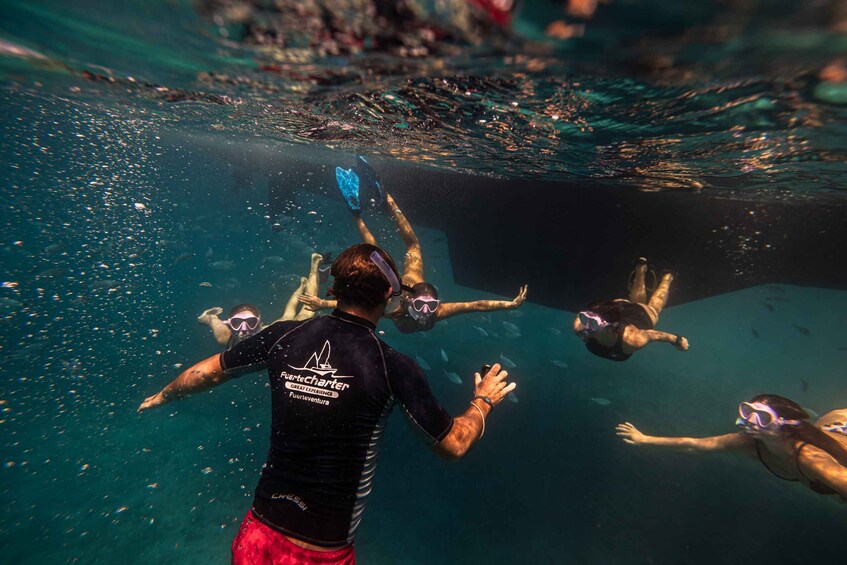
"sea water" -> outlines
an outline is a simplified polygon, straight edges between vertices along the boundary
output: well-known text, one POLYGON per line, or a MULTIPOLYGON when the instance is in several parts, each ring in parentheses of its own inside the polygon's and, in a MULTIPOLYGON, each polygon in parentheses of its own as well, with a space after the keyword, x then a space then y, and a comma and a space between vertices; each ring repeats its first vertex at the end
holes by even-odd
MULTIPOLYGON (((205 308, 251 302, 268 318, 278 315, 308 267, 312 251, 337 253, 359 237, 333 182, 334 166, 348 164, 355 153, 374 153, 378 170, 394 170, 395 188, 410 194, 437 170, 515 179, 568 180, 567 174, 618 177, 623 188, 703 189, 723 198, 735 196, 719 177, 749 166, 742 190, 764 200, 797 196, 841 202, 843 184, 843 108, 806 97, 796 108, 762 75, 693 81, 693 96, 654 77, 636 80, 615 66, 573 79, 533 81, 516 72, 501 82, 460 73, 461 89, 439 83, 442 71, 423 65, 385 80, 395 92, 420 95, 415 109, 381 106, 376 119, 366 118, 354 84, 307 97, 283 80, 280 92, 204 82, 197 74, 218 68, 245 70, 267 53, 208 36, 209 21, 191 4, 148 3, 105 9, 44 4, 6 7, 1 39, 36 55, 5 49, 0 104, 3 216, 0 402, 2 439, 0 536, 4 563, 126 562, 225 563, 269 447, 269 390, 264 373, 247 376, 207 393, 139 415, 136 407, 189 366, 219 349, 196 318, 205 308), (478 111, 456 126, 443 121, 465 89, 473 93, 458 106, 478 111), (271 218, 268 186, 285 185, 281 214, 271 218), (115 83, 83 79, 82 70, 117 78, 115 83), (425 113, 435 115, 435 135, 420 125, 425 113), (740 137, 741 156, 724 144, 740 137), (624 113, 624 94, 640 102, 624 113)), ((379 325, 387 344, 428 364, 429 386, 452 414, 465 410, 479 365, 509 359, 518 389, 489 417, 485 437, 462 462, 444 462, 426 448, 398 411, 390 417, 374 486, 355 546, 361 563, 747 563, 751 559, 789 564, 842 556, 839 534, 847 525, 844 506, 772 476, 755 461, 654 451, 620 442, 614 425, 628 420, 648 434, 702 436, 732 432, 737 402, 763 390, 788 396, 819 413, 847 406, 844 383, 847 292, 773 282, 675 305, 673 288, 659 327, 690 339, 687 354, 657 343, 622 364, 591 357, 570 330, 574 313, 528 301, 519 310, 452 317, 425 334, 401 335, 388 322, 379 325)), ((446 300, 512 299, 455 283, 449 235, 415 219, 432 202, 403 207, 420 238, 426 270, 446 300)), ((405 252, 388 216, 377 207, 367 207, 366 216, 380 242, 398 259, 405 252)), ((526 12, 514 25, 526 36, 540 33, 538 20, 526 12)), ((544 269, 557 277, 556 255, 579 250, 554 249, 544 269)), ((817 53, 825 63, 831 53, 818 34, 817 53)), ((558 50, 538 58, 573 64, 558 50)), ((624 294, 626 273, 613 272, 624 294)), ((344 66, 334 60, 309 72, 344 66)), ((509 225, 499 229, 532 230, 532 225, 509 225)))

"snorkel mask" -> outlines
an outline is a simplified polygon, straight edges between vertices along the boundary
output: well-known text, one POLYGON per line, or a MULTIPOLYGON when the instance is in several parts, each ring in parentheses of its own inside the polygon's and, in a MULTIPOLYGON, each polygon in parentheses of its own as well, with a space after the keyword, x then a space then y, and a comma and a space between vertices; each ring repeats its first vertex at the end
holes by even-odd
POLYGON ((800 424, 801 420, 791 420, 782 418, 769 406, 763 403, 757 402, 752 403, 748 402, 743 402, 739 404, 739 413, 740 417, 736 420, 736 425, 742 433, 753 435, 767 433, 773 434, 780 430, 781 426, 791 426, 800 424))
POLYGON ((612 325, 606 321, 599 315, 589 310, 578 312, 578 318, 583 327, 578 333, 579 337, 585 341, 592 335, 601 331, 612 325))
POLYGON ((373 251, 370 256, 370 260, 374 263, 384 276, 388 282, 391 288, 391 296, 385 310, 391 310, 395 309, 399 301, 401 295, 404 289, 393 269, 390 266, 384 259, 378 251, 373 251))
POLYGON ((429 295, 421 295, 415 297, 408 302, 408 307, 407 309, 410 315, 416 320, 424 319, 434 314, 440 305, 440 299, 429 295))
POLYGON ((260 318, 248 311, 242 311, 231 317, 227 320, 223 322, 225 324, 241 338, 253 335, 258 332, 260 324, 260 318))

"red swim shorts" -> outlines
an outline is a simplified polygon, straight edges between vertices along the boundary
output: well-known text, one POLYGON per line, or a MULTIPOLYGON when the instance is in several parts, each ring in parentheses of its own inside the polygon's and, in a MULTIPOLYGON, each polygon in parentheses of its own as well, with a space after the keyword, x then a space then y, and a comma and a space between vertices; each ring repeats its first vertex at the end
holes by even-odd
POLYGON ((232 544, 232 565, 355 565, 355 557, 352 545, 342 549, 329 551, 318 551, 301 547, 293 543, 283 534, 274 530, 257 519, 250 509, 245 516, 238 534, 232 544))

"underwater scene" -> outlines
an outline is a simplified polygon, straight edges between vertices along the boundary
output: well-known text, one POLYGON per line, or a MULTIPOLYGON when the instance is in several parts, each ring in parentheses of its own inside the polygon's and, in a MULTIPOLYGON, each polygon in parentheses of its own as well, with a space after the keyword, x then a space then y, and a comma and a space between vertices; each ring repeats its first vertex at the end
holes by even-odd
MULTIPOLYGON (((366 564, 497 563, 671 564, 841 562, 847 516, 847 1, 709 3, 626 0, 157 0, 116 2, 0 1, 0 188, 2 195, 0 298, 0 563, 226 563, 269 454, 272 385, 265 370, 142 412, 143 403, 191 368, 278 319, 301 320, 330 315, 331 262, 368 232, 398 262, 408 309, 378 324, 376 336, 421 367, 433 395, 456 420, 481 416, 484 436, 457 462, 434 453, 400 405, 389 415, 355 545, 356 561, 366 564), (517 386, 490 408, 475 398, 475 371, 497 363, 517 386)), ((329 368, 327 351, 315 352, 314 369, 329 368)))

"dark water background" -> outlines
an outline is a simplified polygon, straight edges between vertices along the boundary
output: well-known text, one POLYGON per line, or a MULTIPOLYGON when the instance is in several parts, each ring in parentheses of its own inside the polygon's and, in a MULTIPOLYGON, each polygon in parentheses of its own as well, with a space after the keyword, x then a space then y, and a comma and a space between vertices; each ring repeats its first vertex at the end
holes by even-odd
MULTIPOLYGON (((545 22, 563 15, 556 4, 524 4, 510 35, 454 24, 451 39, 433 44, 397 36, 391 45, 425 45, 427 57, 402 57, 397 47, 321 52, 308 39, 283 49, 258 47, 213 17, 218 5, 139 1, 119 4, 3 3, 0 105, 0 158, 4 219, 0 232, 3 274, 2 319, 0 535, 7 563, 130 562, 224 563, 267 452, 269 404, 264 376, 258 375, 144 415, 134 413, 139 402, 178 375, 180 368, 215 351, 209 332, 194 319, 204 308, 250 302, 275 315, 307 268, 311 250, 340 250, 358 238, 333 184, 332 170, 359 150, 375 156, 377 167, 394 170, 407 194, 433 169, 567 183, 584 176, 638 189, 692 190, 726 197, 840 202, 845 185, 845 109, 838 99, 840 83, 821 79, 821 71, 843 54, 846 37, 833 31, 838 4, 696 7, 665 3, 601 5, 579 40, 554 42, 543 38, 545 22), (269 228, 267 183, 289 188, 281 232, 269 228), (212 262, 233 260, 231 271, 216 271, 212 262)), ((666 310, 659 327, 688 337, 693 347, 686 355, 659 344, 623 365, 595 360, 568 331, 574 314, 527 304, 516 312, 454 318, 426 335, 402 336, 385 324, 387 343, 429 361, 431 387, 452 413, 467 405, 471 371, 503 354, 516 362, 517 403, 504 402, 489 422, 485 438, 464 461, 448 464, 430 454, 397 415, 391 416, 375 485, 356 545, 362 563, 749 563, 750 559, 790 564, 841 558, 844 506, 772 477, 754 461, 660 453, 621 444, 613 425, 630 420, 647 433, 697 436, 729 432, 738 401, 762 390, 784 394, 821 413, 843 406, 847 296, 843 291, 772 284, 682 305, 666 310), (506 338, 503 321, 520 327, 521 338, 506 338), (465 385, 452 385, 443 371, 461 374, 465 385)), ((449 300, 475 299, 482 293, 452 283, 449 240, 436 230, 419 227, 427 271, 449 300)), ((404 253, 387 218, 373 211, 377 236, 396 257, 404 253)), ((413 199, 403 207, 415 225, 415 209, 433 204, 413 199)), ((577 277, 556 271, 556 248, 545 267, 555 277, 577 277)), ((469 209, 469 229, 481 222, 469 209)))

